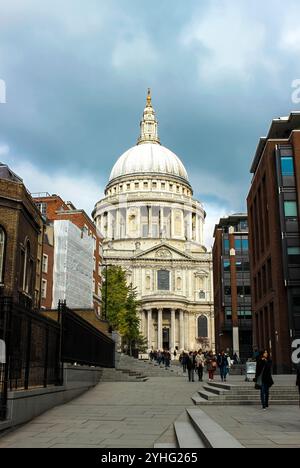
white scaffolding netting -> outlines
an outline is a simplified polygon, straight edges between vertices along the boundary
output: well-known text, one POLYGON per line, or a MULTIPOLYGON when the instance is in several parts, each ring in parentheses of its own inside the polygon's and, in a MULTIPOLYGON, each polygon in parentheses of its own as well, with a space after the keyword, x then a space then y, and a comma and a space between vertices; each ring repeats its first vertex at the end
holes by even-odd
POLYGON ((94 245, 93 238, 69 221, 54 221, 54 240, 55 244, 54 263, 54 270, 53 301, 53 308, 57 307, 59 300, 66 300, 68 308, 93 308, 93 279, 94 257, 94 245))

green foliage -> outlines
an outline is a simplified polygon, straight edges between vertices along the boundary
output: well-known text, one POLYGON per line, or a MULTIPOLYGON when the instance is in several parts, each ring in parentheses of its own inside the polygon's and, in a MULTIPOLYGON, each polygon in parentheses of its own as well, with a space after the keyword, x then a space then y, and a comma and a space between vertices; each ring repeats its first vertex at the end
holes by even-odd
POLYGON ((146 353, 148 348, 148 342, 147 338, 146 338, 141 334, 140 333, 138 337, 135 341, 135 346, 139 351, 141 353, 146 353))
POLYGON ((107 300, 107 319, 114 330, 119 330, 120 323, 120 319, 125 312, 126 300, 127 302, 128 289, 126 281, 126 275, 121 267, 111 267, 107 269, 107 284, 108 285, 104 284, 103 291, 103 300, 104 308, 107 300), (107 293, 107 299, 106 296, 106 291, 107 293))
POLYGON ((107 319, 112 327, 122 335, 124 344, 126 344, 130 350, 134 347, 147 348, 144 337, 141 336, 139 330, 140 321, 139 316, 139 310, 140 304, 137 298, 137 290, 131 285, 127 287, 126 278, 126 272, 120 267, 111 267, 107 269, 107 288, 104 284, 103 291, 103 302, 105 307, 106 295, 107 290, 107 319))

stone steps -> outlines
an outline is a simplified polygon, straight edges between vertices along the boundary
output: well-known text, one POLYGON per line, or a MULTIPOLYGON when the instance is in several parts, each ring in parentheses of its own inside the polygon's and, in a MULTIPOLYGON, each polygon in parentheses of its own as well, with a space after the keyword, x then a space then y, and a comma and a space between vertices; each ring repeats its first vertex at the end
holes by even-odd
POLYGON ((179 422, 175 422, 174 425, 175 430, 179 448, 187 449, 191 448, 196 449, 202 449, 206 447, 196 431, 193 426, 190 422, 179 422))
POLYGON ((199 409, 191 408, 187 408, 185 412, 174 422, 174 427, 177 443, 157 442, 153 448, 195 449, 220 448, 236 448, 240 449, 244 448, 238 441, 214 421, 205 413, 199 409))
POLYGON ((122 369, 103 369, 102 371, 101 382, 144 382, 148 380, 147 377, 142 374, 136 372, 132 373, 130 370, 122 369))
MULTIPOLYGON (((195 405, 208 405, 206 404, 223 406, 238 405, 260 405, 260 391, 256 390, 252 387, 240 386, 235 386, 230 384, 213 382, 209 382, 208 385, 204 385, 197 393, 193 395, 192 400, 195 405)), ((274 386, 270 392, 270 403, 273 405, 299 405, 299 395, 296 387, 280 386, 274 386)))
POLYGON ((196 431, 202 442, 204 448, 225 449, 243 449, 244 447, 230 434, 226 431, 218 424, 212 419, 204 412, 198 409, 186 409, 187 413, 190 419, 191 424, 196 431))
MULTIPOLYGON (((256 397, 257 395, 260 396, 260 391, 253 389, 249 389, 231 390, 224 390, 204 385, 203 387, 204 391, 210 394, 217 396, 224 397, 230 396, 234 397, 245 396, 251 397, 250 396, 256 397)), ((292 397, 295 399, 298 395, 298 391, 293 389, 287 388, 288 389, 282 388, 275 388, 270 390, 270 396, 274 398, 274 397, 283 396, 287 398, 292 397)))
POLYGON ((140 373, 144 376, 149 378, 150 377, 178 377, 178 370, 179 370, 178 366, 174 366, 165 370, 165 367, 161 367, 156 363, 149 361, 145 361, 137 360, 128 356, 121 355, 118 365, 118 370, 129 370, 132 374, 136 373, 140 373))

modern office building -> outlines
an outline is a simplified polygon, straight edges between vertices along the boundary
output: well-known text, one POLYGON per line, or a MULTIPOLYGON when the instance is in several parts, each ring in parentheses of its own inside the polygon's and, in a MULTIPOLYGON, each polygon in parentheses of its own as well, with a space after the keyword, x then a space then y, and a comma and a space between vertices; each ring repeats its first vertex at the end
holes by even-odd
POLYGON ((275 368, 278 373, 291 371, 291 344, 294 338, 300 338, 300 237, 299 214, 300 167, 300 112, 292 112, 290 116, 273 120, 267 137, 260 139, 252 166, 251 171, 253 178, 248 200, 251 277, 253 296, 254 346, 260 349, 271 349, 275 368))
POLYGON ((219 224, 215 228, 214 235, 213 258, 214 282, 214 301, 215 323, 216 345, 217 351, 226 350, 233 356, 235 354, 244 360, 252 356, 252 320, 250 274, 248 232, 248 225, 247 214, 233 214, 233 215, 220 219, 219 224))

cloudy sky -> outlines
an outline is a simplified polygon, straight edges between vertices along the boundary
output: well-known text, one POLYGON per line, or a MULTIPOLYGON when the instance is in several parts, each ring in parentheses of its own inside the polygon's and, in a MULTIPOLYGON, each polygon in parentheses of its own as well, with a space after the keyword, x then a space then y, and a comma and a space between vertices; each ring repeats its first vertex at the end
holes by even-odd
POLYGON ((59 0, 0 0, 0 79, 6 82, 6 104, 0 104, 0 160, 9 164, 22 177, 31 191, 57 193, 90 213, 96 201, 100 199, 114 161, 127 149, 136 143, 147 88, 152 87, 154 104, 160 124, 161 142, 180 156, 188 171, 197 197, 204 202, 208 214, 206 240, 211 245, 213 225, 222 214, 245 210, 245 199, 250 183, 249 169, 259 137, 266 134, 272 118, 288 114, 292 110, 298 110, 300 105, 292 102, 292 83, 300 77, 300 0, 285 0, 284 7, 280 0, 186 0, 182 2, 178 0, 59 0))

